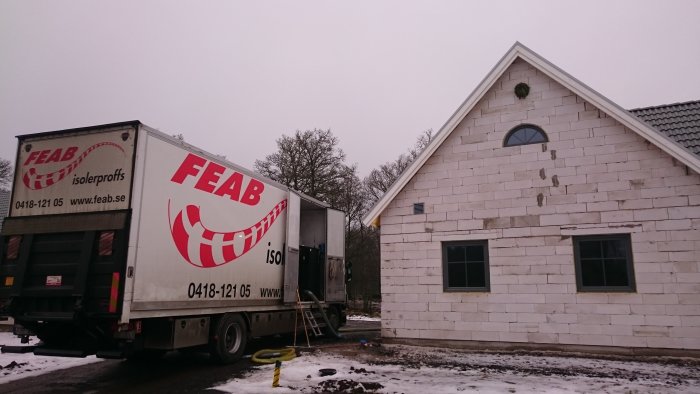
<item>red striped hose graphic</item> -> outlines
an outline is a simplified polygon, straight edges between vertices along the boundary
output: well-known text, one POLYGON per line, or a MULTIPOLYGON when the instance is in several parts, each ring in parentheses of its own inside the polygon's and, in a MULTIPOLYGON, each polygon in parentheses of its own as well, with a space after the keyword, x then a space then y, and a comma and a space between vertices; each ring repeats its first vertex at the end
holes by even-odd
POLYGON ((217 267, 235 260, 248 252, 258 244, 276 220, 287 207, 287 199, 278 203, 271 211, 255 224, 245 229, 228 232, 216 232, 209 229, 201 222, 200 207, 195 205, 187 205, 184 210, 178 212, 173 222, 170 216, 170 201, 168 205, 168 210, 171 234, 177 248, 184 259, 194 266, 205 268, 217 267))
POLYGON ((100 142, 89 147, 75 160, 63 168, 48 174, 38 174, 35 167, 30 168, 23 174, 23 183, 29 188, 33 190, 39 190, 50 186, 62 180, 76 169, 88 155, 96 149, 105 146, 111 146, 120 150, 125 153, 124 149, 118 144, 111 142, 100 142))

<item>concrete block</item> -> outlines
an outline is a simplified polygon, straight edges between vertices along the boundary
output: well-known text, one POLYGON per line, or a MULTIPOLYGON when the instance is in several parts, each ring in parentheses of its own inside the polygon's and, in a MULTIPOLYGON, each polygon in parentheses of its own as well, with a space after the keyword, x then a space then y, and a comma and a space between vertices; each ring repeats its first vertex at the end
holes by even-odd
POLYGON ((665 220, 659 221, 655 223, 656 229, 660 231, 677 230, 690 230, 692 227, 692 221, 689 219, 680 219, 678 220, 665 220))
POLYGON ((616 201, 606 201, 604 202, 598 202, 590 203, 586 204, 586 207, 589 212, 594 211, 611 211, 619 209, 619 203, 616 201))
POLYGON ((675 206, 677 207, 671 207, 667 208, 668 210, 668 219, 693 219, 700 218, 700 207, 696 206, 689 206, 681 207, 675 206))
POLYGON ((518 322, 516 323, 510 323, 509 328, 509 332, 520 333, 524 332, 527 333, 533 333, 533 334, 538 332, 539 328, 537 323, 522 323, 518 322))
POLYGON ((600 334, 602 335, 579 335, 579 344, 585 345, 604 346, 612 346, 612 339, 610 335, 606 335, 600 334))
POLYGON ((528 334, 526 333, 501 332, 499 336, 499 340, 501 341, 508 342, 527 342, 528 340, 528 334))
MULTIPOLYGON (((672 208, 658 208, 656 209, 649 209, 635 210, 633 215, 635 220, 640 221, 647 221, 664 220, 669 219, 668 209, 672 208)), ((679 219, 678 217, 674 219, 679 219)))
MULTIPOLYGON (((620 181, 618 172, 607 172, 605 173, 587 174, 585 183, 607 183, 616 182, 620 181)), ((627 189, 622 189, 625 190, 627 189)))
POLYGON ((643 337, 627 336, 612 335, 612 346, 629 347, 648 347, 647 339, 643 337))
POLYGON ((499 332, 493 331, 475 331, 471 333, 472 337, 472 340, 479 341, 499 341, 500 337, 499 332))
POLYGON ((483 229, 484 227, 484 221, 482 220, 459 220, 458 223, 458 229, 461 230, 474 230, 483 229))
POLYGON ((576 213, 566 214, 544 215, 540 215, 540 223, 545 226, 550 225, 569 225, 573 224, 596 223, 600 223, 601 213, 597 212, 591 212, 587 213, 576 213))
POLYGON ((633 199, 631 200, 621 200, 619 207, 621 209, 649 209, 653 208, 653 199, 633 199))
POLYGON ((622 191, 631 189, 631 181, 624 181, 602 182, 598 183, 597 191, 601 192, 618 191, 622 191))
POLYGON ((637 327, 633 327, 633 335, 641 337, 669 337, 670 332, 669 327, 663 326, 641 326, 637 327))

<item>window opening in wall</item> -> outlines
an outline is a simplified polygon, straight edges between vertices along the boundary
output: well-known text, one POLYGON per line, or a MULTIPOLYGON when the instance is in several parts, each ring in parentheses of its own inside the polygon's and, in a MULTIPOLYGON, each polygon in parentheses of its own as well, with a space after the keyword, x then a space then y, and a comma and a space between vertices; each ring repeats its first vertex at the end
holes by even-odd
POLYGON ((416 214, 423 214, 424 212, 424 203, 414 203, 413 208, 413 213, 416 214))
POLYGON ((523 124, 516 127, 507 134, 504 140, 504 147, 517 146, 522 145, 542 143, 548 142, 548 138, 542 129, 536 126, 527 124, 523 124))
POLYGON ((575 264, 578 291, 599 291, 603 292, 616 291, 630 292, 635 290, 630 234, 615 234, 613 235, 579 236, 573 237, 575 264))
POLYGON ((488 245, 487 241, 457 241, 453 242, 443 242, 442 249, 443 271, 443 286, 445 291, 488 291, 490 286, 489 277, 488 250, 488 245))

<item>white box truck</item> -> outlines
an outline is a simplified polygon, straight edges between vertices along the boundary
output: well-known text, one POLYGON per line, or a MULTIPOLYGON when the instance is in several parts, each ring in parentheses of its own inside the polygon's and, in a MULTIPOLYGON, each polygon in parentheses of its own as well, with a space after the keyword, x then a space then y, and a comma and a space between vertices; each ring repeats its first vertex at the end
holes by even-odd
POLYGON ((299 303, 325 313, 326 330, 336 329, 345 322, 344 213, 325 204, 140 123, 135 121, 19 136, 11 206, 0 235, 0 314, 14 318, 16 335, 36 335, 43 341, 34 354, 115 358, 161 353, 176 348, 207 347, 215 359, 227 363, 240 358, 248 338, 294 331, 299 303))

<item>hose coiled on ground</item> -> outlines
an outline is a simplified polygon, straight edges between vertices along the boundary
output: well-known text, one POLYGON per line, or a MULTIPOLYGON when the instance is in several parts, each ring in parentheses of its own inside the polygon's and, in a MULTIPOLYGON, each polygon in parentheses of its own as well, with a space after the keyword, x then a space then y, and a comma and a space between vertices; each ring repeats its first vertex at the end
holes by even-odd
POLYGON ((296 357, 295 348, 285 348, 283 349, 264 349, 260 350, 253 354, 251 360, 254 362, 264 364, 270 364, 274 363, 278 361, 287 361, 291 360, 296 357))

